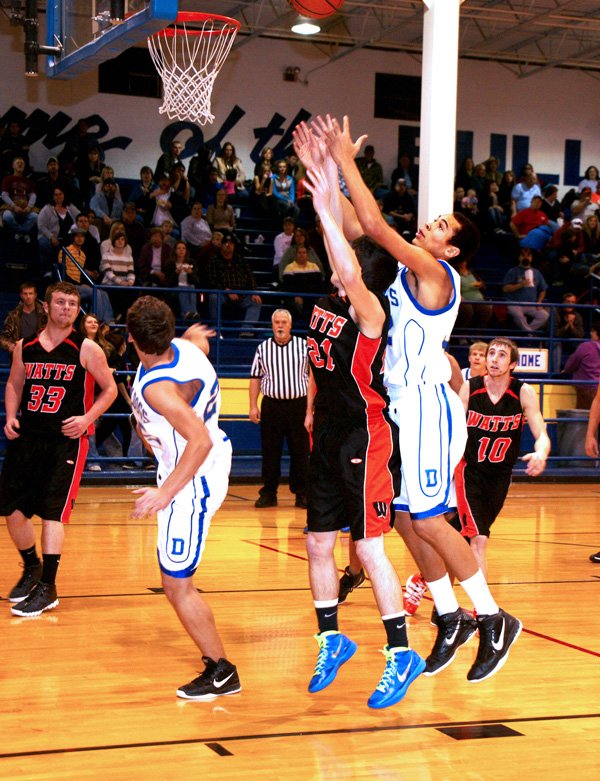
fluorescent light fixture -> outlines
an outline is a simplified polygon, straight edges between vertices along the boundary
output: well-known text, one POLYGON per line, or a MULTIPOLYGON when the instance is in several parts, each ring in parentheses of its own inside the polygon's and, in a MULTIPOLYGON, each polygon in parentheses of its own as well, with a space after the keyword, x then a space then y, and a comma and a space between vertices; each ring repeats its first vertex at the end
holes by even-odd
POLYGON ((312 35, 316 34, 320 32, 320 28, 314 21, 309 19, 305 17, 299 17, 297 22, 291 27, 291 31, 298 34, 305 35, 312 35))

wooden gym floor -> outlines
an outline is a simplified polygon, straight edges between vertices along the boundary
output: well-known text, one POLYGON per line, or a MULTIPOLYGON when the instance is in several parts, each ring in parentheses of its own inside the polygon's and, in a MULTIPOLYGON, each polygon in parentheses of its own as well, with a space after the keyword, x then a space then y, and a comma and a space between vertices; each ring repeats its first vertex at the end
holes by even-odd
MULTIPOLYGON (((434 678, 419 677, 401 704, 381 712, 368 709, 365 702, 382 674, 384 635, 368 583, 352 594, 341 610, 341 629, 358 642, 359 650, 328 689, 314 696, 305 690, 316 658, 315 623, 307 578, 303 511, 295 509, 286 487, 281 490, 279 508, 255 510, 256 486, 233 486, 214 522, 196 581, 213 608, 230 657, 238 666, 243 688, 240 694, 206 703, 181 701, 174 692, 202 669, 198 655, 160 591, 153 520, 133 521, 128 517, 133 499, 128 488, 82 488, 72 521, 59 574, 60 607, 33 620, 11 617, 6 595, 19 575, 18 559, 4 527, 0 530, 0 559, 2 607, 0 694, 0 779, 253 779, 372 779, 424 781, 447 779, 598 779, 600 775, 600 566, 589 563, 588 555, 600 549, 600 487, 596 483, 572 485, 516 483, 495 528, 490 551, 490 583, 499 603, 524 621, 524 630, 503 670, 485 683, 469 685, 464 677, 476 651, 476 638, 463 648, 452 665, 434 678)), ((429 622, 431 602, 426 599, 410 624, 411 645, 425 656, 436 636, 429 622)), ((388 551, 403 581, 415 568, 395 532, 388 535, 388 551)), ((337 544, 340 571, 346 563, 347 537, 337 544)))

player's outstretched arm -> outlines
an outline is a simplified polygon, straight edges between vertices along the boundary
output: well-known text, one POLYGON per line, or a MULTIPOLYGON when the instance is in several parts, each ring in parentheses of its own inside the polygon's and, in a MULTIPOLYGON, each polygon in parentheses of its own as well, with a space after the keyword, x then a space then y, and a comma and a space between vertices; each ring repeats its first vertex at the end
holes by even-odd
POLYGON ((430 281, 446 286, 449 280, 444 269, 430 253, 405 241, 399 233, 386 223, 374 198, 364 181, 355 163, 356 151, 368 136, 361 136, 356 142, 351 139, 349 119, 344 115, 342 128, 336 118, 327 118, 322 128, 329 149, 334 159, 340 166, 350 193, 351 200, 364 233, 383 247, 400 262, 408 267, 423 281, 430 281))
POLYGON ((585 451, 588 456, 595 457, 599 457, 598 434, 598 426, 600 422, 600 383, 591 406, 585 441, 585 451))
POLYGON ((201 323, 197 323, 192 325, 183 333, 181 338, 185 339, 191 342, 201 350, 207 357, 210 352, 210 346, 209 339, 216 335, 216 331, 213 329, 201 323))
POLYGON ((546 425, 541 412, 537 395, 531 386, 523 383, 520 394, 521 405, 531 431, 535 439, 534 452, 523 456, 522 460, 527 463, 526 471, 529 476, 538 476, 545 470, 546 462, 551 450, 551 444, 546 429, 546 425))
POLYGON ((354 251, 345 237, 340 225, 334 220, 330 206, 330 192, 327 178, 321 168, 315 168, 307 174, 307 187, 313 195, 313 204, 321 219, 330 263, 336 274, 344 291, 353 306, 361 332, 371 338, 377 338, 381 333, 385 319, 384 310, 374 294, 368 290, 362 278, 361 269, 354 251))

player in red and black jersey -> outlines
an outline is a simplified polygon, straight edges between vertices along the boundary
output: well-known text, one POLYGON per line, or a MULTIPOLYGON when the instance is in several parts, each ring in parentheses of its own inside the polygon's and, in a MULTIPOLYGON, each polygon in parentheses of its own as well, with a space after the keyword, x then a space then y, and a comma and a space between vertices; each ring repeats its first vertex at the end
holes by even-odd
POLYGON ((455 471, 458 515, 453 524, 469 541, 480 567, 487 579, 487 547, 491 526, 502 509, 510 486, 512 469, 518 458, 523 427, 526 421, 535 439, 534 452, 523 456, 528 476, 537 476, 544 471, 550 450, 550 443, 536 393, 531 386, 516 379, 512 374, 518 362, 518 348, 510 339, 496 338, 489 345, 486 359, 487 375, 472 378, 462 386, 459 394, 465 407, 467 418, 468 438, 464 456, 455 471))
POLYGON ((413 680, 424 670, 425 662, 409 648, 399 579, 384 550, 383 535, 393 523, 393 499, 398 489, 399 462, 398 431, 387 415, 387 398, 383 384, 383 361, 390 315, 383 294, 398 273, 396 261, 371 240, 363 238, 350 245, 344 236, 337 165, 304 125, 295 130, 295 143, 304 146, 302 160, 310 158, 307 188, 312 193, 314 206, 321 219, 336 295, 318 300, 312 315, 307 340, 312 375, 316 384, 316 409, 307 411, 307 426, 313 434, 308 495, 308 525, 307 548, 311 589, 317 616, 319 653, 309 692, 318 692, 333 682, 341 665, 352 657, 357 645, 338 630, 338 582, 334 551, 338 530, 349 525, 359 558, 369 576, 387 636, 385 673, 367 703, 372 708, 383 708, 401 701, 413 680))
POLYGON ((64 540, 63 524, 68 522, 77 493, 88 449, 88 434, 93 433, 93 423, 110 405, 118 392, 104 354, 98 345, 72 330, 78 313, 80 300, 77 288, 69 283, 61 282, 47 288, 44 306, 48 319, 47 325, 38 335, 16 345, 5 393, 6 421, 4 431, 9 442, 0 479, 0 513, 6 516, 9 533, 23 560, 24 573, 9 595, 9 600, 15 604, 11 613, 21 616, 35 616, 58 605, 55 579, 64 540), (35 533, 31 518, 36 513, 42 520, 42 563, 38 558, 35 545, 35 533), (94 402, 93 395, 94 381, 101 389, 94 402))

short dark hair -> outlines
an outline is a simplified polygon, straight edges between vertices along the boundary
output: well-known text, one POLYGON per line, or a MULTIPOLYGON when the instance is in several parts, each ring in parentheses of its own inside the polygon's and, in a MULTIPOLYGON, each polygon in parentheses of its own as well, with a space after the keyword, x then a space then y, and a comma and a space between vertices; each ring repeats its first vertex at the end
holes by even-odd
POLYGON ((77 297, 79 303, 80 301, 80 295, 76 286, 69 282, 64 281, 60 281, 49 286, 46 290, 45 297, 45 301, 48 305, 51 303, 52 297, 55 292, 62 293, 66 295, 71 295, 77 297))
POLYGON ((142 296, 128 309, 126 321, 128 330, 132 338, 143 352, 152 355, 160 355, 167 350, 175 334, 175 318, 172 310, 166 303, 153 296, 142 296))
POLYGON ((469 261, 473 258, 479 249, 480 241, 480 234, 478 229, 470 219, 460 212, 454 212, 453 217, 460 224, 460 229, 455 232, 450 242, 451 245, 459 249, 459 254, 453 260, 459 259, 469 261))
POLYGON ((37 288, 35 284, 31 282, 24 282, 20 284, 19 289, 19 293, 21 293, 25 290, 33 289, 37 292, 37 288))
POLYGON ((515 342, 510 339, 506 337, 496 337, 491 340, 488 345, 488 350, 494 344, 498 344, 504 346, 510 350, 510 363, 518 363, 519 357, 519 349, 515 342))
POLYGON ((398 274, 398 262, 393 256, 370 238, 366 236, 362 236, 352 242, 352 247, 356 254, 362 273, 363 280, 367 288, 373 292, 383 293, 392 283, 398 274))

